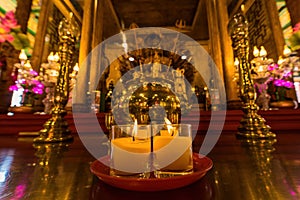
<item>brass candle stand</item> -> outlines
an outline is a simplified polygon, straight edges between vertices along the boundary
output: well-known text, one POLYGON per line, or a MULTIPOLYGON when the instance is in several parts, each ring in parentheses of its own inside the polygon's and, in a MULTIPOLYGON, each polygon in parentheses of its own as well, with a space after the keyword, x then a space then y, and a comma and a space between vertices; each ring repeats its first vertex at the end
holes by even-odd
POLYGON ((48 143, 55 142, 60 142, 72 140, 73 138, 69 129, 68 128, 68 123, 64 117, 67 113, 65 108, 69 98, 70 86, 70 72, 72 65, 73 67, 72 57, 75 47, 75 43, 78 37, 79 33, 79 29, 75 21, 73 21, 73 15, 71 14, 69 19, 65 19, 60 22, 58 31, 60 40, 59 45, 59 52, 60 61, 59 74, 57 78, 57 83, 54 94, 54 105, 51 111, 52 117, 44 124, 44 128, 40 132, 40 136, 34 139, 34 142, 48 143))
POLYGON ((270 126, 265 124, 265 119, 263 118, 257 113, 259 108, 256 102, 256 93, 250 71, 251 67, 251 63, 249 61, 249 49, 248 26, 248 22, 243 12, 241 12, 234 15, 232 19, 229 23, 229 30, 231 37, 232 41, 232 45, 234 52, 236 58, 237 56, 239 63, 238 67, 239 69, 239 75, 240 95, 243 105, 242 109, 244 113, 243 117, 240 122, 238 129, 237 137, 248 138, 273 138, 277 136, 270 131, 270 126))

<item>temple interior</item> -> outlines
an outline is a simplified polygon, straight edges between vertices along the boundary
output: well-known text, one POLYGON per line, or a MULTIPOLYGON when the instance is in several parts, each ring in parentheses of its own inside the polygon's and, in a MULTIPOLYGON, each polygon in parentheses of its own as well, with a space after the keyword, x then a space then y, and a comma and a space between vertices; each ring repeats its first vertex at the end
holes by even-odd
POLYGON ((300 0, 126 0, 8 0, 0 2, 0 199, 58 200, 63 199, 194 199, 300 199, 300 174, 299 170, 300 156, 300 110, 300 0))

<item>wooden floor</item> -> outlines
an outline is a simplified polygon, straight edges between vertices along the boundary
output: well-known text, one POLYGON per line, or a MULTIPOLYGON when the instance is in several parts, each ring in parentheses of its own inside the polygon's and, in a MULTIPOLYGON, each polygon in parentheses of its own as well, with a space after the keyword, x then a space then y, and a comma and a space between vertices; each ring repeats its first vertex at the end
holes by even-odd
MULTIPOLYGON (((187 199, 192 200, 222 200, 226 199, 237 200, 269 199, 276 200, 289 199, 293 200, 300 199, 300 172, 299 168, 300 158, 300 134, 292 134, 287 131, 279 131, 277 135, 277 142, 272 145, 265 141, 259 144, 255 143, 246 143, 242 140, 238 140, 232 132, 223 132, 216 145, 207 156, 213 160, 213 168, 202 178, 198 181, 185 187, 167 191, 153 192, 141 192, 129 191, 113 187, 104 183, 90 172, 90 163, 96 160, 87 150, 76 135, 72 143, 44 144, 34 144, 31 137, 19 137, 12 135, 0 135, 0 200, 19 200, 85 200, 89 199, 118 200, 122 199, 139 200, 187 199)), ((204 135, 200 135, 194 147, 194 152, 198 153, 204 135)), ((99 142, 98 145, 106 145, 99 142)))

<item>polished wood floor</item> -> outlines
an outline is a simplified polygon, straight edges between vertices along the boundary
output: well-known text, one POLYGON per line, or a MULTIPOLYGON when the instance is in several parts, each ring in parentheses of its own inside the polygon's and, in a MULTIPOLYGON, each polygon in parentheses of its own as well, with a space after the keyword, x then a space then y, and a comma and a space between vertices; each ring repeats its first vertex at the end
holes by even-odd
MULTIPOLYGON (((25 199, 32 200, 75 200, 96 199, 113 200, 128 199, 132 200, 139 199, 147 200, 152 199, 226 199, 249 200, 258 199, 271 200, 300 199, 300 132, 286 132, 277 132, 277 142, 271 141, 262 141, 258 143, 251 143, 236 139, 235 132, 223 132, 214 148, 207 156, 213 160, 214 166, 202 179, 188 186, 173 190, 157 192, 134 192, 115 188, 104 183, 90 172, 90 163, 96 159, 86 150, 79 137, 75 136, 73 142, 68 144, 43 144, 37 145, 32 142, 32 137, 0 136, 0 200, 9 200, 25 199)), ((194 141, 194 151, 198 153, 204 134, 199 134, 194 141)))

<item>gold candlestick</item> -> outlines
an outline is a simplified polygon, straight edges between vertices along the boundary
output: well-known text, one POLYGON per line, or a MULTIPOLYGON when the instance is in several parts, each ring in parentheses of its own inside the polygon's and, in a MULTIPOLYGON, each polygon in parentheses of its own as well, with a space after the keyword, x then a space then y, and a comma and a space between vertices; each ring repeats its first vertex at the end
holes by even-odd
MULTIPOLYGON (((250 138, 273 138, 277 136, 270 131, 270 126, 265 124, 265 119, 258 115, 257 112, 259 108, 256 103, 256 93, 250 71, 251 67, 248 56, 249 56, 249 47, 248 26, 248 22, 244 14, 242 12, 234 15, 232 19, 229 24, 229 29, 232 41, 232 46, 234 51, 235 57, 237 57, 239 61, 239 65, 238 66, 239 70, 239 74, 240 96, 242 100, 243 104, 243 109, 244 115, 240 122, 238 129, 237 137, 250 138)), ((242 9, 243 12, 243 6, 242 9)))
POLYGON ((34 139, 34 142, 40 142, 44 143, 53 142, 59 142, 66 141, 74 139, 73 138, 68 127, 68 122, 63 118, 67 113, 65 107, 67 103, 69 98, 70 84, 70 72, 73 65, 72 58, 74 51, 75 47, 75 43, 79 35, 79 30, 71 12, 70 19, 65 19, 60 22, 58 31, 60 39, 59 48, 60 65, 59 70, 59 74, 57 78, 57 84, 55 89, 54 98, 54 105, 51 111, 52 116, 44 125, 44 129, 40 130, 40 136, 34 139))

